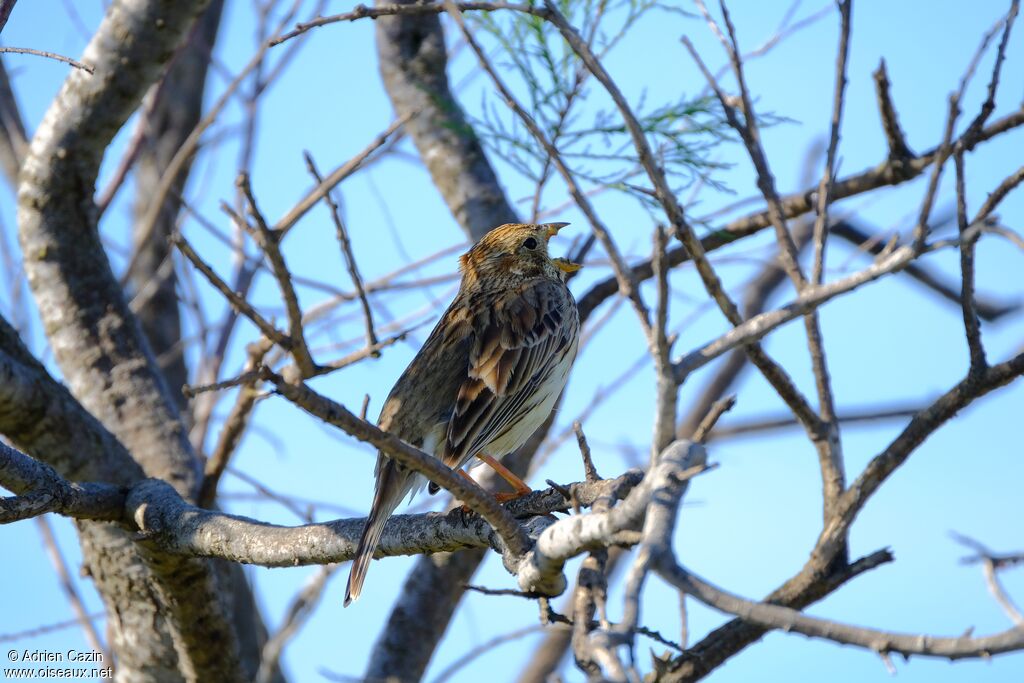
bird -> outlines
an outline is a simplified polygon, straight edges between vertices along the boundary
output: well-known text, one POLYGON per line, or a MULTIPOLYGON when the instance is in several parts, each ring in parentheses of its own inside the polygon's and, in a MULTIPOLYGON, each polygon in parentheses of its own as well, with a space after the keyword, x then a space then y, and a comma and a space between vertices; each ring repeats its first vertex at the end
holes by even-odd
MULTIPOLYGON (((459 291, 421 348, 396 383, 382 406, 378 426, 459 471, 475 459, 489 464, 517 490, 511 497, 531 492, 528 486, 496 460, 518 449, 547 418, 564 387, 577 352, 580 322, 576 303, 566 284, 568 277, 582 266, 565 258, 552 258, 548 252, 548 240, 569 223, 524 224, 511 222, 490 230, 458 260, 461 277, 459 291)), ((405 497, 415 495, 426 482, 425 478, 378 452, 375 470, 375 492, 350 571, 344 603, 348 607, 359 595, 386 521, 405 497)))

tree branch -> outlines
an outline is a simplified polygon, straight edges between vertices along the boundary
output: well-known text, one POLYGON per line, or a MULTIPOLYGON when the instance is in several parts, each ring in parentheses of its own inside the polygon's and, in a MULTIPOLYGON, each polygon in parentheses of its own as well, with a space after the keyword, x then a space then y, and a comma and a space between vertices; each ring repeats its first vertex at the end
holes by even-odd
POLYGON ((793 632, 842 644, 859 646, 883 655, 895 652, 908 658, 913 655, 947 658, 953 660, 968 658, 988 658, 995 654, 1024 650, 1024 627, 1016 626, 1000 633, 983 637, 962 636, 958 637, 938 637, 922 634, 904 634, 848 625, 833 621, 806 616, 798 611, 782 606, 746 600, 722 590, 694 575, 682 567, 663 559, 659 573, 665 580, 711 607, 767 628, 793 632))
POLYGON ((669 480, 683 482, 707 469, 703 462, 703 447, 684 440, 674 442, 662 452, 641 483, 617 506, 605 513, 596 513, 579 518, 558 521, 543 532, 534 547, 518 566, 518 580, 520 588, 526 592, 556 595, 565 590, 565 579, 562 573, 564 561, 600 544, 600 540, 622 530, 635 529, 642 522, 649 502, 656 499, 669 480), (683 468, 686 462, 694 463, 683 468))
POLYGON ((397 114, 410 119, 406 128, 434 182, 463 231, 474 241, 496 226, 518 221, 517 214, 507 199, 475 133, 466 120, 461 107, 451 91, 446 73, 447 55, 442 27, 437 13, 445 9, 443 4, 418 6, 428 11, 405 10, 405 6, 417 6, 412 0, 396 3, 396 12, 414 11, 416 15, 382 17, 376 24, 377 47, 382 79, 397 114))
MULTIPOLYGON (((0 442, 0 485, 20 495, 0 500, 0 525, 51 512, 75 518, 117 522, 143 534, 142 539, 153 549, 185 557, 210 557, 269 567, 279 567, 342 562, 353 558, 365 519, 361 518, 291 527, 268 524, 213 510, 205 510, 187 503, 168 483, 154 479, 143 480, 129 487, 96 482, 81 484, 69 483, 51 467, 0 442)), ((445 552, 471 548, 493 548, 501 553, 509 545, 484 518, 455 509, 446 514, 395 515, 387 522, 376 557, 445 552)), ((578 482, 562 488, 570 490, 572 501, 556 488, 537 491, 507 504, 507 514, 524 520, 523 524, 537 533, 551 524, 551 512, 570 510, 573 503, 586 507, 601 499, 624 497, 642 483, 642 475, 635 470, 614 479, 578 482)))
MULTIPOLYGON (((82 57, 96 68, 93 75, 73 70, 39 126, 21 171, 18 201, 20 235, 26 270, 57 361, 69 386, 85 407, 120 438, 147 474, 169 481, 183 496, 193 495, 199 483, 199 463, 149 347, 125 301, 100 242, 92 196, 103 153, 206 5, 204 1, 138 0, 113 4, 82 57)), ((126 652, 122 633, 113 639, 114 650, 127 673, 138 667, 168 667, 165 677, 191 676, 207 680, 242 680, 238 642, 219 599, 210 564, 192 560, 159 561, 143 549, 142 554, 153 569, 154 585, 165 619, 156 627, 165 632, 162 642, 151 639, 134 643, 135 653, 126 652), (209 642, 224 643, 211 653, 209 642), (168 649, 178 654, 171 665, 168 649)), ((88 553, 104 552, 98 535, 88 542, 88 553)), ((121 598, 104 593, 109 609, 121 598)), ((94 573, 115 569, 100 562, 94 573)), ((139 617, 130 613, 123 624, 129 626, 139 617)), ((118 542, 109 538, 111 558, 118 542)), ((143 614, 145 606, 128 610, 143 614)), ((113 585, 99 579, 109 591, 113 585)))
MULTIPOLYGON (((899 185, 920 175, 939 157, 939 148, 934 148, 898 166, 888 159, 875 167, 839 180, 834 183, 832 195, 834 201, 869 192, 884 186, 899 185)), ((770 225, 766 210, 758 210, 716 229, 700 241, 702 252, 710 252, 754 234, 770 225)), ((581 320, 586 320, 599 305, 618 292, 617 280, 612 276, 594 285, 577 300, 581 320)), ((995 121, 984 129, 968 146, 969 151, 977 144, 1024 125, 1024 108, 995 121)), ((803 191, 780 197, 782 209, 787 219, 808 213, 813 210, 812 200, 816 191, 816 185, 803 191)), ((669 267, 675 267, 691 259, 685 246, 668 250, 666 261, 669 267)), ((652 262, 648 259, 632 267, 633 277, 638 283, 653 277, 652 262)))

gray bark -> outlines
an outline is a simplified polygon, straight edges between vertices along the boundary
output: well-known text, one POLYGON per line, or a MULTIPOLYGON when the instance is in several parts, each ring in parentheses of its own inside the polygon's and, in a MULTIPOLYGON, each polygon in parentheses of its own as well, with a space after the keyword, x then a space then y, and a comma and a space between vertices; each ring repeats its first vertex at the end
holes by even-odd
POLYGON ((167 480, 186 496, 196 488, 200 471, 172 400, 111 269, 100 242, 92 196, 100 161, 112 138, 132 112, 206 2, 202 1, 126 0, 113 4, 95 36, 87 47, 84 58, 97 69, 93 75, 74 69, 38 128, 21 171, 18 199, 19 232, 26 272, 56 358, 71 389, 84 406, 122 440, 148 475, 167 480))
MULTIPOLYGON (((0 431, 26 452, 51 465, 64 477, 75 480, 91 480, 127 485, 145 475, 121 443, 94 418, 86 412, 64 387, 52 379, 43 367, 20 342, 15 331, 0 317, 0 431)), ((159 603, 152 594, 153 577, 127 532, 117 526, 100 522, 78 522, 84 560, 83 568, 93 579, 109 613, 119 617, 111 622, 111 647, 117 656, 118 674, 123 681, 181 681, 176 652, 159 603)))
MULTIPOLYGON (((437 187, 460 226, 473 241, 498 225, 519 220, 499 183, 480 142, 451 91, 447 76, 447 55, 440 17, 434 15, 381 17, 376 22, 376 39, 382 80, 398 116, 414 115, 405 126, 437 187)), ((463 587, 476 571, 485 554, 477 550, 418 558, 372 651, 366 670, 366 678, 409 681, 421 678, 464 593, 463 587)), ((521 450, 524 456, 507 465, 520 476, 525 474, 539 439, 534 439, 521 450)), ((487 488, 494 478, 480 482, 487 488)), ((539 432, 546 434, 547 424, 539 432)))
MULTIPOLYGON (((166 480, 185 496, 193 496, 199 481, 200 465, 149 347, 129 309, 100 243, 92 197, 102 154, 205 7, 206 1, 124 0, 113 3, 83 57, 96 68, 93 75, 73 70, 39 127, 21 170, 18 198, 19 232, 27 274, 55 357, 74 396, 115 435, 147 475, 166 480)), ((115 629, 113 645, 119 659, 119 676, 124 680, 243 680, 236 637, 219 601, 212 563, 166 556, 98 535, 82 537, 87 565, 104 598, 115 629), (153 582, 135 570, 140 557, 152 572, 153 582), (143 632, 124 630, 141 624, 148 615, 152 624, 143 632), (125 606, 125 591, 134 599, 125 606)))
MULTIPOLYGON (((223 0, 212 0, 192 30, 186 43, 178 52, 158 89, 156 99, 147 117, 145 136, 134 170, 136 194, 135 217, 145 216, 148 208, 147 200, 153 196, 170 161, 200 120, 210 57, 216 41, 224 4, 223 0)), ((181 207, 178 196, 183 193, 189 171, 187 167, 179 175, 172 194, 165 201, 149 239, 142 243, 136 239, 134 246, 137 253, 129 284, 135 292, 143 292, 144 302, 136 314, 143 332, 153 351, 177 407, 184 418, 190 418, 182 388, 189 380, 183 352, 176 272, 172 266, 168 238, 174 230, 181 207)), ((214 561, 218 585, 226 588, 218 591, 225 610, 229 614, 237 635, 245 678, 252 681, 259 667, 262 648, 267 639, 267 630, 242 567, 232 562, 214 561)), ((273 681, 284 681, 279 669, 275 669, 273 681)))
MULTIPOLYGON (((447 59, 444 35, 438 14, 382 17, 376 20, 377 44, 382 79, 398 116, 416 114, 405 127, 453 215, 470 238, 476 240, 495 226, 519 220, 507 199, 476 135, 450 89, 446 71, 447 59)), ((399 0, 403 4, 413 4, 415 0, 399 0)))
MULTIPOLYGON (((481 549, 419 557, 409 573, 386 623, 371 652, 365 675, 368 680, 381 680, 390 677, 400 681, 415 681, 421 679, 465 592, 464 586, 469 582, 486 555, 481 549)), ((505 458, 503 463, 518 476, 525 476, 533 457, 554 420, 550 417, 518 452, 505 458)), ((491 472, 487 472, 478 479, 485 489, 493 489, 501 479, 491 472)))
POLYGON ((5 27, 11 13, 17 1, 18 0, 0 0, 0 32, 5 27))
MULTIPOLYGON (((149 211, 149 203, 170 161, 200 120, 207 72, 211 51, 216 39, 223 7, 223 0, 213 0, 192 31, 187 42, 176 55, 166 75, 158 87, 156 99, 147 117, 143 143, 135 167, 134 175, 136 194, 134 213, 137 219, 149 211)), ((138 243, 139 235, 135 234, 136 261, 129 280, 134 292, 145 291, 144 303, 137 311, 139 322, 160 364, 164 377, 179 410, 185 415, 186 401, 180 389, 187 383, 187 371, 181 346, 181 328, 174 267, 170 267, 171 252, 168 238, 174 229, 180 209, 179 196, 183 191, 189 173, 187 168, 179 176, 172 193, 164 203, 151 235, 145 243, 138 243)))

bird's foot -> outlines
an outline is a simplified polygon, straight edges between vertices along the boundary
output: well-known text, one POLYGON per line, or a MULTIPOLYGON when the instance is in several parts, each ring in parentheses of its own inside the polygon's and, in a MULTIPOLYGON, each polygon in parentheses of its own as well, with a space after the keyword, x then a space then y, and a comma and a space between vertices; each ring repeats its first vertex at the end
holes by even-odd
POLYGON ((504 503, 509 501, 518 499, 534 491, 528 487, 523 490, 519 490, 509 493, 498 493, 494 494, 494 498, 500 503, 504 503))
MULTIPOLYGON (((494 498, 499 504, 518 499, 528 494, 534 492, 527 487, 525 490, 520 490, 513 492, 503 492, 494 494, 494 498)), ((473 510, 466 504, 462 504, 457 508, 460 512, 463 518, 464 524, 470 515, 475 514, 473 510)))

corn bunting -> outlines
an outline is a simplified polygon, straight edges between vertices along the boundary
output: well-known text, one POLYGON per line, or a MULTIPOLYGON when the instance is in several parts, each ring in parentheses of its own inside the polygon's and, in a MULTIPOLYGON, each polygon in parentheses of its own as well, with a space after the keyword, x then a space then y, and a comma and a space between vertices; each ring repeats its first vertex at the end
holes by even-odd
MULTIPOLYGON (((548 241, 565 223, 543 224, 506 224, 492 230, 459 259, 462 278, 459 292, 422 347, 387 397, 378 420, 379 426, 459 471, 476 457, 492 466, 522 494, 531 489, 495 460, 517 449, 547 417, 563 388, 577 351, 579 320, 575 302, 564 281, 580 265, 548 255, 548 241)), ((404 497, 421 489, 426 479, 378 453, 375 494, 350 573, 344 605, 357 599, 385 523, 404 497)))

